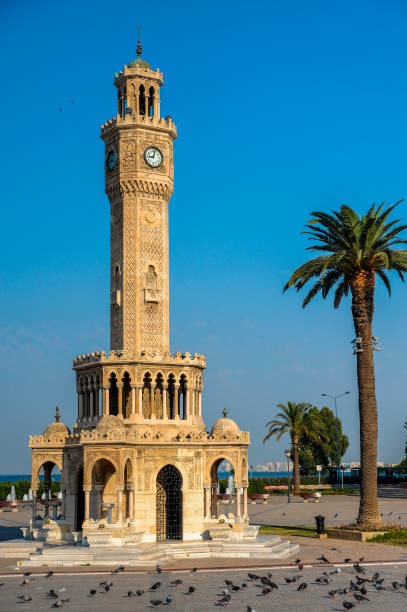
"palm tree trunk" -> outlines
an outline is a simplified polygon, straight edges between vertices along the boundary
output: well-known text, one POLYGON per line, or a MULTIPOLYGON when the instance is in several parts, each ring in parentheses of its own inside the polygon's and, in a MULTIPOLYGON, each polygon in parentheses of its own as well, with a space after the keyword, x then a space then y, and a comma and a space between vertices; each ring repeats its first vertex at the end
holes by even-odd
POLYGON ((299 458, 299 453, 298 449, 299 437, 296 433, 292 435, 293 461, 293 472, 294 490, 294 494, 299 495, 300 491, 300 481, 299 458))
POLYGON ((381 525, 377 494, 377 446, 378 424, 372 339, 372 326, 374 306, 374 293, 375 283, 374 274, 367 274, 361 271, 351 284, 352 296, 352 312, 356 337, 360 337, 362 341, 360 346, 363 350, 357 354, 357 373, 359 396, 360 439, 360 458, 361 466, 360 489, 360 505, 357 523, 364 529, 376 528, 381 525))

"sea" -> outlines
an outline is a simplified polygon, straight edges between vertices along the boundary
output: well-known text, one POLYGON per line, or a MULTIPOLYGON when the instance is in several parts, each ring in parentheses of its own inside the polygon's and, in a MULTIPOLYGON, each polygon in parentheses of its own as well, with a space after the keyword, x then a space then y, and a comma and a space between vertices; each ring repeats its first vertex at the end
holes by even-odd
MULTIPOLYGON (((0 482, 7 482, 9 481, 14 482, 18 481, 23 480, 31 481, 31 474, 0 474, 0 482)), ((287 472, 251 472, 249 469, 249 478, 270 478, 287 477, 287 472)), ((227 479, 231 474, 228 472, 218 472, 218 479, 227 479)), ((52 478, 55 482, 60 480, 60 474, 52 474, 52 478)), ((40 473, 40 481, 44 478, 40 473)))

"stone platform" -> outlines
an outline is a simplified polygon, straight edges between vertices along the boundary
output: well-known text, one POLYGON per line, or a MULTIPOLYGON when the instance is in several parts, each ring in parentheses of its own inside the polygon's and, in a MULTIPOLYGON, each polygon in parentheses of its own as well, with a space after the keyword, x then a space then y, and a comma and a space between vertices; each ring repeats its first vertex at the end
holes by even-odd
POLYGON ((92 547, 65 545, 49 545, 45 543, 41 550, 32 551, 18 564, 23 567, 48 566, 59 567, 57 566, 71 567, 87 565, 96 566, 100 565, 121 564, 131 567, 154 566, 157 562, 161 563, 181 559, 228 558, 257 559, 266 560, 280 558, 286 558, 294 554, 299 550, 299 546, 277 536, 265 536, 249 542, 239 541, 200 541, 145 543, 130 547, 92 547))

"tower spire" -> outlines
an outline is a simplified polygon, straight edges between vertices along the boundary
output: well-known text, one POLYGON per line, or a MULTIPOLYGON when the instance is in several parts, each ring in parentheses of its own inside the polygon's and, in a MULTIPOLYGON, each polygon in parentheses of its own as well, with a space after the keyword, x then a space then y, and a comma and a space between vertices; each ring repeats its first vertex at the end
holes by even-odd
POLYGON ((142 47, 140 39, 141 27, 139 26, 137 26, 138 35, 137 50, 137 54, 138 58, 140 58, 142 54, 142 47))

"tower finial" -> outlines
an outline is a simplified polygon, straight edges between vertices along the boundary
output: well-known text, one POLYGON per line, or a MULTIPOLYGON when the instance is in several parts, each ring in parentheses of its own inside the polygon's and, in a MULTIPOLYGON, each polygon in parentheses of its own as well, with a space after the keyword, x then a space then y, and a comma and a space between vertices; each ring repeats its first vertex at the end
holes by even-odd
POLYGON ((140 40, 141 27, 139 26, 137 26, 138 35, 137 50, 137 55, 140 59, 142 52, 142 46, 140 40))
POLYGON ((223 418, 226 418, 228 413, 227 409, 225 407, 222 412, 223 416, 223 418))
POLYGON ((57 424, 60 420, 59 408, 60 407, 56 406, 55 422, 57 422, 57 424))

